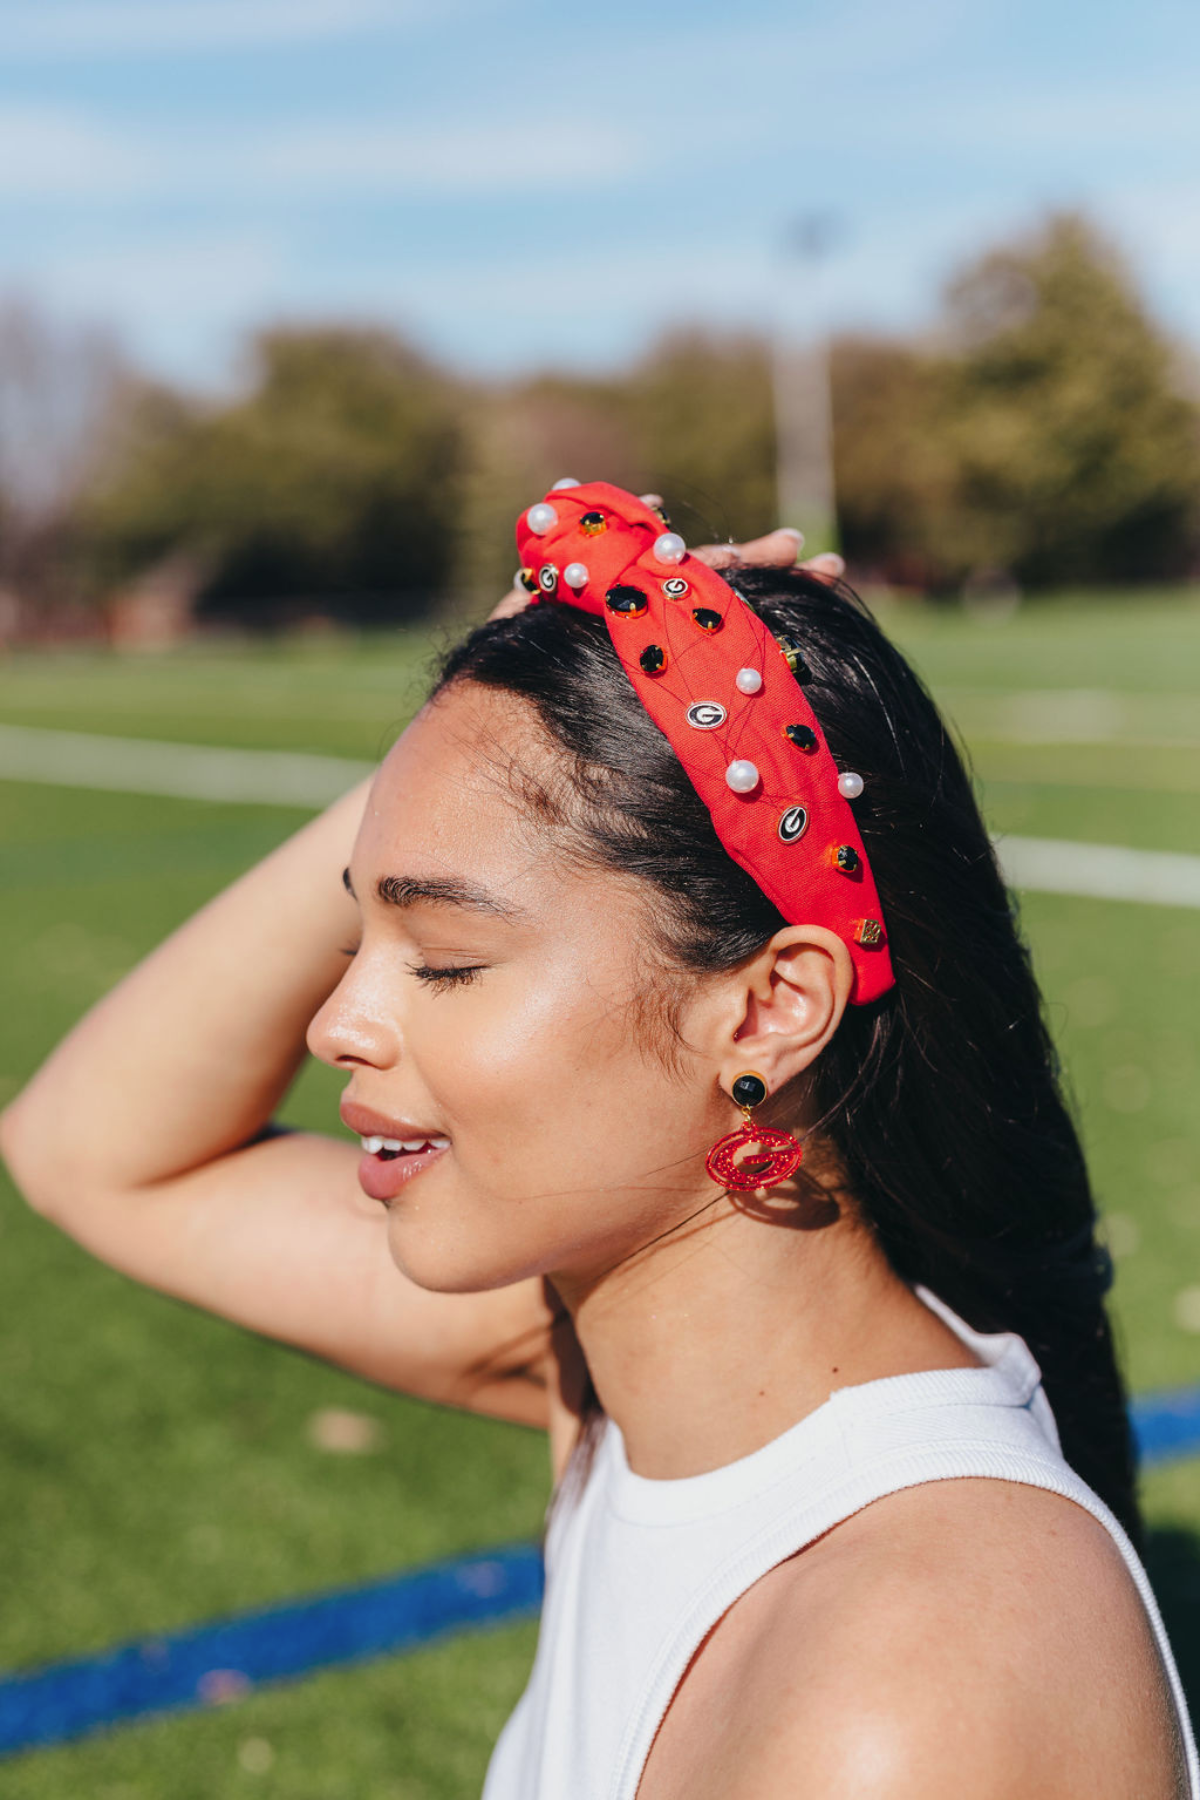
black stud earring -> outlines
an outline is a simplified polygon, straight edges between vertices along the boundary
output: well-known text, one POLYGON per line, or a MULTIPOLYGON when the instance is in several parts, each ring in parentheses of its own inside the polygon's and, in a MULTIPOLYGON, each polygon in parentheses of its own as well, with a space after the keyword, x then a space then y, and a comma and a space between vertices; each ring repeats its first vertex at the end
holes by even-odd
POLYGON ((731 1096, 736 1104, 746 1113, 763 1102, 767 1096, 767 1086, 762 1077, 754 1072, 746 1072, 736 1078, 731 1087, 731 1096))

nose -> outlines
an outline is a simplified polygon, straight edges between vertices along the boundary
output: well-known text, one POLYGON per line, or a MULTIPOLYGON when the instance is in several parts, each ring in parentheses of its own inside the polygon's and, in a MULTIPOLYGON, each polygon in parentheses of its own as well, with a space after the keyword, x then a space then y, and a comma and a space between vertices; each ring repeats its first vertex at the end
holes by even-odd
POLYGON ((350 1069, 361 1065, 382 1069, 393 1067, 400 1055, 400 1034, 389 1012, 381 985, 359 958, 310 1021, 305 1038, 310 1054, 332 1067, 350 1069))

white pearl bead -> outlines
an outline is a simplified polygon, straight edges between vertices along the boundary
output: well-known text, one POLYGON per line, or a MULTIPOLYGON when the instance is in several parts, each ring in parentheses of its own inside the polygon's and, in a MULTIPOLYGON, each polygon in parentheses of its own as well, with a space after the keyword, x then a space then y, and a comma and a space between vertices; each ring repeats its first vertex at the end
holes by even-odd
POLYGON ((757 670, 747 667, 739 670, 735 678, 736 685, 739 691, 746 695, 752 695, 757 693, 762 689, 763 683, 762 675, 757 670))
POLYGON ((574 478, 566 477, 558 480, 554 483, 552 491, 558 491, 580 486, 580 482, 574 478))
POLYGON ((551 530, 558 521, 558 511, 549 503, 541 502, 528 509, 526 521, 530 530, 536 535, 543 535, 551 530))
POLYGON ((756 765, 747 760, 739 759, 728 764, 725 777, 729 787, 736 793, 749 793, 758 785, 760 777, 756 765))
POLYGON ((838 784, 839 792, 846 798, 852 800, 860 796, 864 788, 864 780, 859 774, 852 772, 844 772, 839 777, 838 784))
POLYGON ((588 567, 581 562, 576 561, 567 564, 563 572, 563 580, 570 587, 577 590, 581 590, 587 585, 589 578, 588 567))
POLYGON ((678 534, 673 532, 664 532, 656 540, 652 549, 656 559, 663 563, 674 564, 680 563, 688 552, 684 539, 678 534))

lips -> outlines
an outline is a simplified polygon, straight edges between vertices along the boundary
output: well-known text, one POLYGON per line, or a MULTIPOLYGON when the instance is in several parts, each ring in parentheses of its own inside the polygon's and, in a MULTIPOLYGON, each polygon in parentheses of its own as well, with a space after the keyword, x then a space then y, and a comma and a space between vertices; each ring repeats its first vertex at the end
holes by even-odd
POLYGON ((371 1198, 378 1201, 389 1201, 397 1197, 404 1188, 432 1164, 448 1154, 449 1146, 447 1141, 439 1148, 427 1146, 421 1151, 400 1153, 389 1158, 381 1153, 365 1152, 359 1162, 357 1174, 360 1187, 371 1198))
POLYGON ((444 1134, 373 1110, 345 1098, 339 1108, 343 1122, 361 1138, 364 1153, 358 1168, 359 1184, 368 1196, 379 1201, 392 1200, 414 1178, 449 1151, 450 1143, 444 1134))

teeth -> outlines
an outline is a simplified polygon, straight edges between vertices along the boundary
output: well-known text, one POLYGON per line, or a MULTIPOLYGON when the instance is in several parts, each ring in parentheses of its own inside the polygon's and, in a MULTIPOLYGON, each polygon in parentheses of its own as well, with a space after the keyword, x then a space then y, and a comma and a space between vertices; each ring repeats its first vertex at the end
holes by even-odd
POLYGON ((427 1148, 440 1149, 448 1147, 450 1140, 444 1136, 432 1136, 428 1138, 405 1140, 373 1135, 361 1137, 360 1141, 364 1152, 373 1155, 383 1150, 393 1154, 419 1152, 427 1148))

